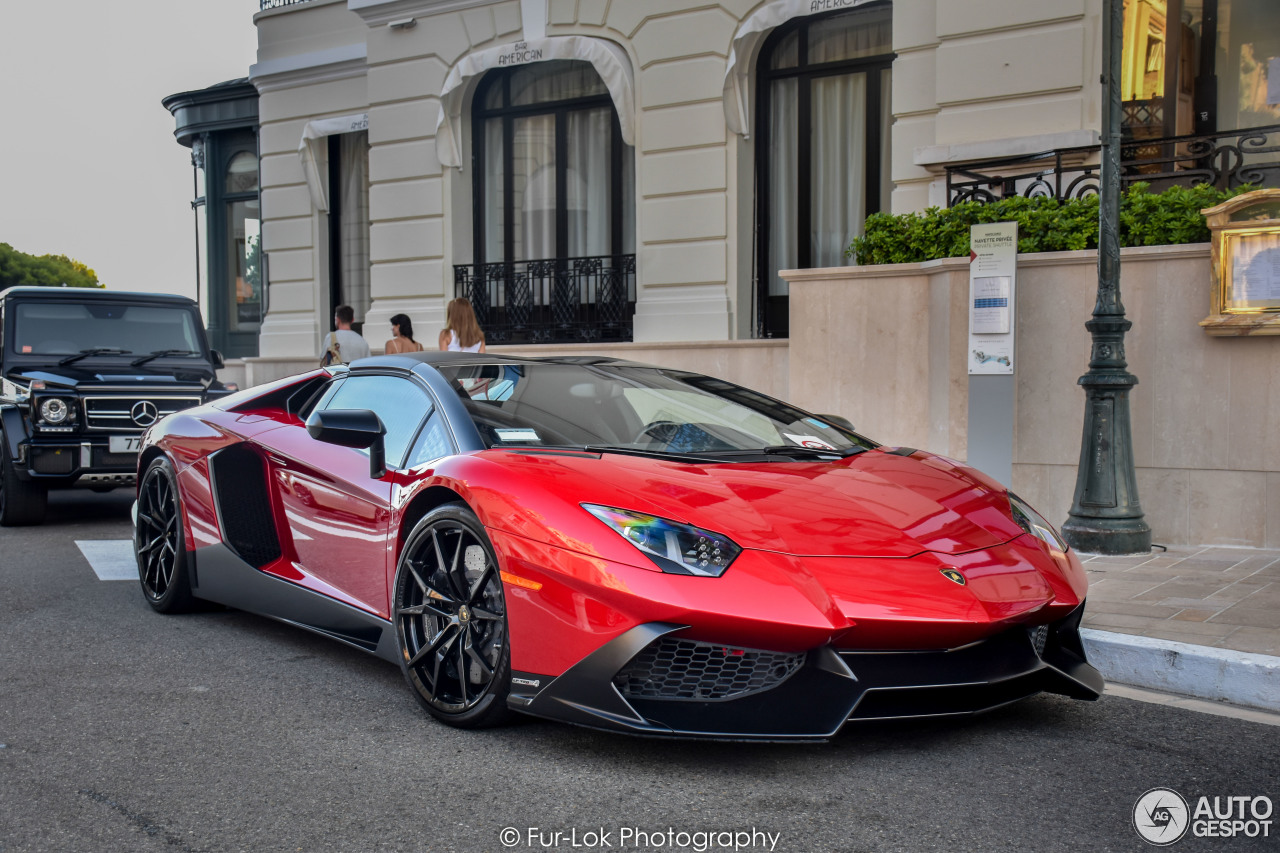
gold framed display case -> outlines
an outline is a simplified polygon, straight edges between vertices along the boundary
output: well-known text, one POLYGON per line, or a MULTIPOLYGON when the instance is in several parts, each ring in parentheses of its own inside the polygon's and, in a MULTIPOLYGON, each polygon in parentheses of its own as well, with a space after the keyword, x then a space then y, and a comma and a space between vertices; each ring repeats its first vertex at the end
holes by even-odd
POLYGON ((1199 323, 1208 334, 1222 336, 1242 336, 1280 333, 1280 189, 1272 188, 1245 193, 1212 208, 1203 210, 1212 238, 1212 281, 1211 314, 1199 323))

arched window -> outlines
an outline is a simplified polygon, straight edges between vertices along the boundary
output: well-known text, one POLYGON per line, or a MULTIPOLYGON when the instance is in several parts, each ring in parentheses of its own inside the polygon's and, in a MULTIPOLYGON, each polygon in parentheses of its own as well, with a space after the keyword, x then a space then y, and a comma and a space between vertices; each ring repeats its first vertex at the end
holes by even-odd
POLYGON ((845 265, 845 248, 861 231, 866 215, 888 208, 892 185, 889 172, 890 68, 892 61, 891 6, 885 2, 845 12, 799 18, 777 28, 764 43, 758 63, 757 157, 758 211, 761 238, 757 246, 760 275, 758 329, 764 337, 784 337, 788 335, 787 282, 778 276, 778 270, 845 265))
POLYGON ((489 72, 479 85, 473 102, 474 196, 474 264, 454 268, 458 294, 469 296, 490 341, 630 340, 635 295, 634 151, 623 139, 615 106, 603 80, 589 61, 549 60, 489 72))
POLYGON ((627 254, 634 252, 633 149, 622 141, 617 116, 608 90, 590 63, 557 59, 491 72, 484 79, 475 99, 473 139, 478 163, 475 244, 477 262, 519 261, 627 254))

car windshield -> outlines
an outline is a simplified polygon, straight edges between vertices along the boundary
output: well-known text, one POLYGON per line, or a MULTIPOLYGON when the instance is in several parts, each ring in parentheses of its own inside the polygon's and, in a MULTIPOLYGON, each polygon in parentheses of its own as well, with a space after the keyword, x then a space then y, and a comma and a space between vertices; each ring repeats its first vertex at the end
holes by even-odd
POLYGON ((442 365, 437 369, 453 382, 488 447, 552 446, 731 456, 743 452, 791 452, 797 455, 824 453, 847 455, 876 446, 846 429, 764 395, 715 378, 680 371, 636 366, 546 363, 534 364, 442 365))
POLYGON ((90 303, 27 302, 16 305, 12 352, 21 355, 69 356, 87 351, 104 350, 96 355, 118 358, 132 358, 164 350, 174 351, 172 357, 201 358, 202 346, 193 311, 184 307, 103 302, 95 299, 90 303))

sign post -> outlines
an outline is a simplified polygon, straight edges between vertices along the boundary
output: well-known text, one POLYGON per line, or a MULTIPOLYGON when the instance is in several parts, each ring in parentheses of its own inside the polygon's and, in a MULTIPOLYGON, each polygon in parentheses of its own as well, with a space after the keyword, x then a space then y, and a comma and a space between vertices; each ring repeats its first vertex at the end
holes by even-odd
POLYGON ((1011 483, 1015 400, 1015 318, 1017 243, 1017 222, 1004 222, 971 226, 970 279, 968 310, 969 325, 967 356, 969 380, 968 432, 968 463, 1006 485, 1011 483))

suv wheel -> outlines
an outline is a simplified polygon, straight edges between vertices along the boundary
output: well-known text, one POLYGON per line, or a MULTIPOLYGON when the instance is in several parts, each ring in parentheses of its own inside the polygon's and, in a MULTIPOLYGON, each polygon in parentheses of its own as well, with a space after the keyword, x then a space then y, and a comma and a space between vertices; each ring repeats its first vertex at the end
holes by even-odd
POLYGON ((7 526, 33 525, 43 523, 47 505, 47 487, 41 484, 23 480, 18 477, 14 460, 9 457, 8 443, 0 432, 0 525, 7 526))

